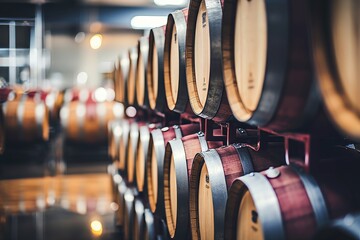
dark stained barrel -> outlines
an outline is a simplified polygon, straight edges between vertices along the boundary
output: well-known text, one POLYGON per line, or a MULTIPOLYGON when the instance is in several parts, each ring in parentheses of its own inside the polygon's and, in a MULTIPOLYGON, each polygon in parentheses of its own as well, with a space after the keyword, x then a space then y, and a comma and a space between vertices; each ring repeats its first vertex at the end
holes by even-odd
POLYGON ((4 115, 5 131, 7 141, 33 142, 34 141, 47 141, 49 138, 49 111, 46 105, 43 101, 29 97, 26 95, 22 95, 18 100, 8 101, 2 104, 2 110, 4 115))
POLYGON ((228 190, 235 179, 248 173, 265 170, 271 166, 279 166, 285 163, 285 153, 283 144, 275 144, 261 150, 257 151, 244 147, 239 144, 234 144, 226 147, 222 147, 197 154, 194 158, 190 178, 190 190, 189 194, 190 214, 190 222, 192 239, 224 239, 224 229, 226 202, 228 195, 228 190))
POLYGON ((187 87, 189 95, 189 100, 193 111, 196 115, 216 121, 226 121, 232 115, 224 88, 222 62, 221 39, 222 26, 221 25, 223 15, 222 4, 221 0, 191 0, 189 6, 189 10, 186 37, 186 59, 187 87))
POLYGON ((241 177, 235 180, 230 189, 226 207, 225 224, 225 239, 291 239, 312 239, 317 230, 327 224, 330 220, 341 217, 350 212, 359 211, 360 205, 360 191, 357 187, 359 162, 359 152, 347 149, 336 153, 328 154, 318 169, 315 169, 312 175, 306 173, 300 168, 294 165, 269 169, 260 173, 252 173, 241 177))
POLYGON ((128 74, 129 74, 129 68, 130 62, 128 52, 124 52, 119 55, 119 56, 116 61, 115 70, 114 74, 115 74, 114 84, 115 96, 115 100, 122 103, 125 103, 126 95, 127 91, 126 90, 128 74))
POLYGON ((141 37, 138 42, 138 45, 137 49, 138 55, 136 71, 136 97, 138 105, 141 106, 147 107, 149 106, 148 97, 148 87, 147 82, 149 81, 147 75, 148 62, 149 46, 149 41, 148 37, 141 37))
POLYGON ((186 239, 191 235, 190 231, 189 214, 189 179, 194 156, 198 153, 222 146, 223 142, 216 142, 206 141, 204 133, 198 131, 198 133, 185 136, 182 138, 169 141, 166 147, 164 162, 164 199, 166 219, 167 224, 170 236, 173 239, 186 239))
POLYGON ((313 118, 318 109, 320 104, 316 90, 316 84, 311 56, 311 48, 309 39, 308 20, 308 1, 289 0, 271 1, 250 1, 230 0, 225 2, 222 39, 224 78, 228 99, 234 116, 240 121, 280 131, 294 130, 300 128, 313 118))
POLYGON ((186 112, 192 114, 192 111, 189 103, 189 99, 186 82, 186 73, 185 52, 186 30, 188 11, 188 9, 182 9, 169 14, 166 27, 164 51, 164 82, 166 99, 168 108, 179 113, 183 113, 186 112))
POLYGON ((317 72, 317 77, 324 102, 327 110, 333 121, 344 134, 360 141, 360 100, 359 96, 360 88, 360 72, 359 68, 360 54, 360 37, 358 33, 358 28, 360 5, 358 1, 354 0, 345 0, 347 1, 336 0, 326 1, 319 0, 310 2, 312 10, 311 12, 312 41, 314 52, 314 61, 317 72))
POLYGON ((149 51, 147 71, 147 84, 149 103, 151 109, 156 110, 160 112, 164 112, 165 107, 167 107, 166 102, 164 80, 164 50, 165 34, 166 26, 150 29, 149 42, 149 51))
POLYGON ((165 152, 165 147, 167 142, 175 138, 179 138, 199 131, 199 124, 185 124, 183 125, 177 125, 170 127, 165 127, 161 129, 156 129, 151 132, 148 155, 147 156, 147 165, 146 170, 147 180, 146 178, 147 184, 148 196, 147 196, 150 208, 153 213, 159 217, 164 218, 165 216, 164 204, 163 195, 163 183, 164 181, 163 168, 165 152))
POLYGON ((126 90, 127 88, 127 100, 126 105, 135 105, 136 101, 136 87, 138 87, 137 83, 136 85, 136 80, 138 55, 137 48, 135 47, 129 49, 129 54, 128 52, 129 58, 129 71, 128 76, 126 90))
POLYGON ((314 239, 323 240, 335 240, 339 239, 346 240, 359 240, 360 238, 360 214, 358 213, 356 214, 349 214, 344 217, 344 218, 336 220, 332 222, 325 227, 320 230, 315 236, 314 239))

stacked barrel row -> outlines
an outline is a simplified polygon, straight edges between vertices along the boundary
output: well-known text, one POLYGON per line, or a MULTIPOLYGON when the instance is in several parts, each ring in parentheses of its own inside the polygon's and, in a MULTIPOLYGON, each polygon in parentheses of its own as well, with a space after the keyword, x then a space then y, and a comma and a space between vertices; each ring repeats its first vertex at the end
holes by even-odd
MULTIPOLYGON (((332 220, 360 210, 360 192, 356 186, 360 157, 356 142, 360 139, 360 127, 359 100, 356 96, 360 86, 356 65, 359 57, 356 12, 360 7, 357 1, 303 1, 293 0, 289 1, 191 0, 188 8, 169 14, 166 26, 151 29, 149 36, 139 39, 138 45, 119 57, 114 68, 116 100, 123 103, 129 111, 137 108, 138 114, 134 117, 111 123, 109 151, 117 170, 113 172, 115 201, 119 204, 117 223, 124 227, 125 239, 142 239, 146 236, 154 240, 158 236, 177 239, 310 239, 332 220), (288 143, 269 138, 259 146, 253 147, 240 141, 229 145, 219 136, 225 134, 222 128, 214 129, 214 138, 208 138, 200 118, 210 119, 222 126, 227 123, 241 122, 245 128, 239 132, 249 138, 255 134, 252 125, 285 137, 303 133, 318 147, 311 156, 312 167, 309 174, 299 158, 309 159, 308 153, 290 155, 288 143), (176 125, 168 124, 174 119, 173 111, 181 115, 176 125), (158 224, 150 225, 142 220, 149 216, 158 224), (165 120, 160 120, 153 115, 165 116, 165 120)), ((333 227, 327 226, 321 236, 335 236, 327 233, 333 227)), ((302 148, 296 148, 293 152, 302 152, 302 148)))

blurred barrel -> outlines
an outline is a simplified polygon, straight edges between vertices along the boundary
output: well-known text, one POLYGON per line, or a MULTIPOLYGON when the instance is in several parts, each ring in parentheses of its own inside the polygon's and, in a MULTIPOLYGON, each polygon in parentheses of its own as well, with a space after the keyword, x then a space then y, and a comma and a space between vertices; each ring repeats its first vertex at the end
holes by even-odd
POLYGON ((63 104, 64 100, 64 92, 53 89, 33 89, 35 90, 30 90, 26 92, 27 97, 35 99, 37 101, 42 101, 45 103, 49 110, 50 118, 51 121, 58 121, 59 119, 60 110, 63 104))
POLYGON ((226 121, 232 115, 224 88, 222 64, 221 39, 221 35, 222 29, 221 25, 223 13, 221 0, 193 0, 189 6, 189 10, 186 35, 186 59, 187 87, 191 106, 194 113, 202 117, 219 121, 226 121))
POLYGON ((19 100, 8 101, 3 103, 2 108, 4 116, 5 128, 6 139, 9 141, 19 141, 23 142, 42 141, 47 141, 49 138, 49 114, 48 109, 43 101, 27 97, 27 95, 22 95, 19 100))
MULTIPOLYGON (((108 137, 108 154, 112 162, 114 162, 117 164, 118 164, 119 160, 119 156, 120 140, 122 136, 122 123, 124 123, 120 120, 113 120, 108 123, 108 132, 109 130, 108 137)), ((116 167, 117 168, 119 166, 116 166, 116 167)))
POLYGON ((125 103, 126 95, 127 91, 125 91, 127 83, 127 80, 129 72, 129 64, 130 64, 128 52, 122 52, 116 61, 115 70, 114 74, 115 74, 114 80, 115 100, 122 103, 125 103))
POLYGON ((190 178, 189 202, 190 206, 190 222, 192 239, 224 239, 224 228, 226 201, 228 196, 228 190, 235 179, 248 173, 265 170, 271 166, 279 166, 285 163, 285 153, 283 144, 275 144, 266 148, 258 151, 256 151, 238 144, 234 144, 226 147, 222 147, 197 154, 194 158, 190 178))
POLYGON ((123 111, 121 103, 111 102, 101 102, 103 103, 89 102, 84 103, 77 101, 74 102, 71 102, 63 107, 61 110, 61 123, 65 133, 66 139, 72 141, 82 143, 100 143, 104 142, 108 140, 108 122, 116 118, 120 118, 122 110, 123 111))
POLYGON ((129 49, 129 70, 126 88, 127 90, 127 98, 126 105, 135 105, 136 97, 136 93, 135 95, 136 90, 135 86, 139 86, 136 83, 137 66, 138 56, 137 48, 135 47, 129 49))
POLYGON ((222 42, 224 78, 228 99, 233 113, 239 121, 272 129, 278 131, 293 130, 301 127, 313 118, 319 107, 319 101, 316 89, 316 85, 312 63, 308 29, 308 1, 287 0, 275 1, 245 1, 231 0, 224 3, 224 13, 222 42))
POLYGON ((170 237, 174 239, 186 239, 190 236, 189 225, 189 179, 194 156, 200 152, 207 151, 208 149, 217 148, 224 144, 221 142, 206 142, 204 133, 198 131, 198 133, 185 136, 182 138, 169 141, 166 147, 164 162, 164 199, 166 220, 169 231, 170 237))
POLYGON ((360 214, 358 213, 356 214, 349 214, 344 217, 344 218, 333 221, 332 223, 323 228, 315 235, 314 239, 321 240, 335 240, 339 239, 346 240, 359 240, 360 238, 360 214))
POLYGON ((314 60, 317 72, 317 77, 326 107, 332 119, 343 133, 355 139, 360 140, 360 102, 359 98, 360 86, 360 72, 359 68, 360 56, 360 37, 358 30, 360 5, 359 1, 353 0, 336 0, 326 1, 318 0, 316 1, 311 1, 312 13, 311 11, 312 40, 314 52, 314 60))
POLYGON ((322 164, 313 175, 306 174, 302 169, 294 165, 269 169, 260 173, 253 173, 236 179, 230 189, 226 207, 225 224, 225 239, 272 239, 276 240, 287 239, 312 239, 317 229, 321 228, 331 220, 341 217, 350 212, 359 211, 360 203, 360 192, 357 186, 359 162, 359 152, 348 150, 338 152, 338 155, 330 154, 324 160, 327 164, 322 164), (331 161, 335 155, 338 161, 331 161))
POLYGON ((140 193, 144 193, 145 196, 147 191, 146 180, 146 164, 148 152, 150 137, 150 132, 158 127, 158 124, 148 124, 150 125, 141 126, 139 129, 139 135, 136 154, 135 165, 135 173, 136 187, 139 192, 140 193))
POLYGON ((147 107, 149 105, 148 100, 148 90, 147 81, 148 81, 146 72, 147 72, 148 59, 149 45, 149 41, 148 37, 141 37, 138 42, 137 51, 138 56, 137 60, 136 73, 136 97, 138 105, 147 107))
POLYGON ((164 219, 165 215, 163 196, 163 181, 164 183, 163 167, 165 152, 165 147, 167 142, 175 138, 182 138, 182 137, 199 131, 199 124, 185 124, 180 126, 176 125, 171 127, 165 127, 161 129, 156 129, 151 132, 149 145, 149 149, 147 157, 147 165, 146 170, 147 180, 148 199, 150 210, 158 216, 164 219))
POLYGON ((169 109, 181 113, 187 112, 191 114, 192 112, 189 102, 189 98, 186 83, 186 73, 185 52, 186 30, 187 19, 188 13, 188 9, 182 9, 169 14, 166 27, 164 51, 164 82, 167 105, 169 109))
POLYGON ((119 154, 118 152, 119 157, 118 168, 123 176, 125 174, 126 160, 126 151, 128 147, 128 142, 130 131, 130 126, 131 122, 125 119, 122 125, 122 135, 120 139, 119 148, 119 154))
POLYGON ((164 79, 164 50, 165 34, 166 26, 150 29, 149 42, 149 51, 147 71, 147 81, 149 104, 151 109, 163 112, 165 107, 167 107, 166 102, 165 96, 164 79))
POLYGON ((134 216, 135 214, 134 205, 137 193, 135 189, 133 188, 128 188, 125 193, 124 198, 124 204, 125 202, 124 209, 124 239, 131 240, 135 239, 134 238, 133 234, 134 216))
POLYGON ((120 181, 118 181, 117 186, 117 193, 116 200, 117 198, 118 209, 116 212, 115 217, 115 221, 117 226, 124 226, 124 222, 125 206, 125 194, 128 188, 127 187, 125 182, 119 174, 115 176, 117 176, 118 179, 120 176, 120 181))

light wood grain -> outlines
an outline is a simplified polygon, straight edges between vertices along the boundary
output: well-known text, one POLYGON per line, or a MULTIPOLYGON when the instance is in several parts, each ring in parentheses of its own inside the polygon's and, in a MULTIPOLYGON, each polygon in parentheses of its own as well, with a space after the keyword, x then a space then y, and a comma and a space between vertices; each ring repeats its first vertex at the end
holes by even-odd
POLYGON ((199 223, 200 233, 201 239, 206 240, 214 240, 214 212, 213 199, 211 190, 211 186, 209 180, 209 175, 208 170, 205 164, 204 164, 201 170, 198 195, 199 223))
POLYGON ((144 188, 145 175, 145 171, 144 167, 145 163, 145 158, 143 149, 143 145, 141 140, 139 137, 139 139, 136 157, 136 179, 137 187, 140 192, 142 192, 144 188))
POLYGON ((267 28, 265 4, 265 0, 254 0, 250 1, 246 0, 238 0, 237 11, 235 23, 235 37, 234 41, 235 57, 235 71, 238 89, 239 93, 244 105, 248 110, 253 111, 255 110, 258 104, 262 91, 266 66, 267 34, 267 28))
POLYGON ((170 51, 170 78, 171 90, 173 101, 174 102, 176 103, 178 95, 179 81, 180 81, 179 76, 179 50, 179 46, 177 32, 176 25, 174 24, 173 26, 171 38, 170 51))
MULTIPOLYGON (((153 147, 151 155, 151 170, 150 168, 151 176, 151 180, 149 184, 149 188, 151 188, 151 192, 152 192, 150 199, 149 198, 151 210, 154 212, 156 208, 158 191, 158 172, 157 157, 155 152, 155 148, 153 147)), ((150 189, 149 192, 150 194, 150 189)))
POLYGON ((153 50, 152 65, 152 80, 153 92, 154 100, 156 100, 158 93, 158 84, 159 86, 158 79, 158 64, 159 66, 158 58, 158 54, 156 45, 154 40, 153 50))
POLYGON ((171 205, 171 215, 173 226, 176 226, 177 222, 177 183, 175 166, 174 157, 172 153, 171 155, 170 168, 170 195, 171 201, 170 199, 171 205))
POLYGON ((243 197, 241 201, 239 211, 238 210, 237 224, 236 239, 239 240, 245 240, 249 239, 254 240, 262 240, 263 238, 263 234, 260 222, 260 220, 257 216, 257 211, 253 200, 249 191, 247 190, 243 197))
POLYGON ((209 21, 205 3, 205 1, 203 0, 200 5, 197 17, 196 26, 194 48, 194 57, 196 81, 196 89, 197 93, 192 93, 198 96, 199 101, 202 106, 204 106, 206 102, 209 87, 210 69, 210 34, 209 21))
POLYGON ((360 74, 360 14, 359 16, 360 8, 360 2, 356 0, 334 0, 332 5, 331 14, 331 28, 333 43, 334 54, 341 85, 344 91, 346 98, 357 113, 360 114, 360 80, 359 82, 360 74))

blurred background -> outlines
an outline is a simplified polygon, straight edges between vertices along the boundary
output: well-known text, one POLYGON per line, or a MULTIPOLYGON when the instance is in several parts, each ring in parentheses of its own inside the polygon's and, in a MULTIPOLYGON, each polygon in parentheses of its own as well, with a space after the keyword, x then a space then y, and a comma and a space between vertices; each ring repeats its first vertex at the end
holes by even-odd
MULTIPOLYGON (((113 101, 112 78, 115 59, 124 51, 136 45, 140 36, 148 34, 149 28, 164 25, 168 15, 171 11, 188 6, 188 0, 94 0, 74 1, 70 0, 58 1, 14 0, 16 1, 0 1, 0 77, 1 87, 5 89, 10 86, 12 91, 18 86, 18 91, 24 93, 40 87, 59 96, 65 96, 65 89, 77 88, 82 89, 96 102, 113 101)), ((60 129, 60 123, 53 119, 50 123, 49 137, 50 141, 38 141, 31 139, 24 141, 12 140, 8 137, 4 154, 0 156, 0 239, 120 239, 120 230, 116 228, 114 219, 118 206, 112 198, 112 178, 109 174, 113 168, 109 159, 107 145, 103 143, 81 144, 65 141, 60 129)), ((11 133, 7 125, 7 136, 22 134, 19 128, 11 133)), ((10 101, 3 108, 6 119, 5 109, 10 109, 10 101)), ((54 102, 54 97, 45 103, 54 102)))

